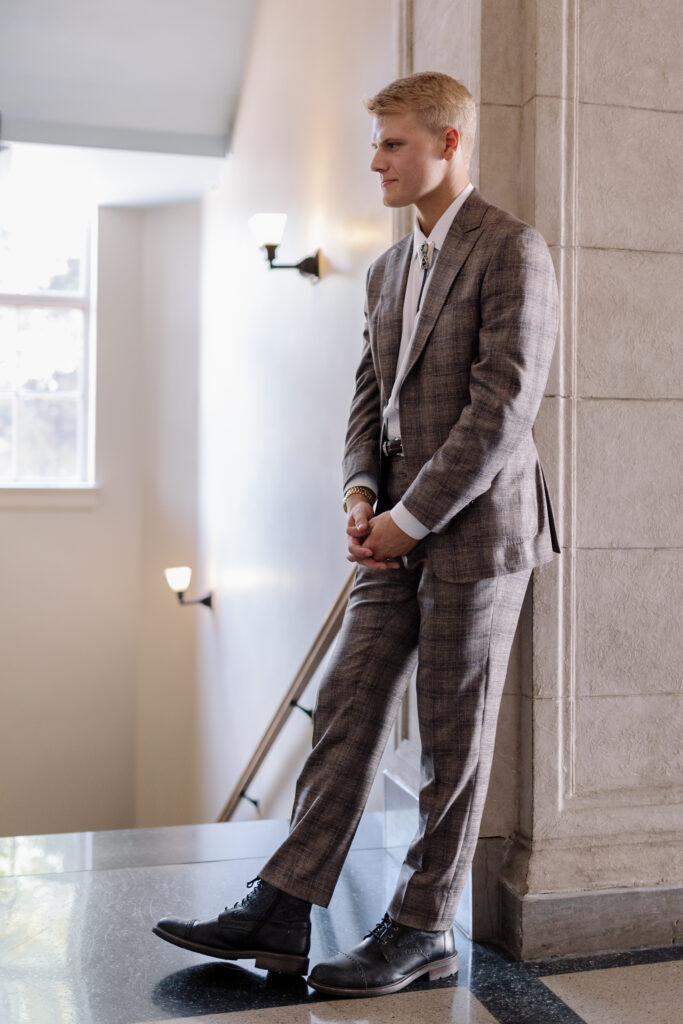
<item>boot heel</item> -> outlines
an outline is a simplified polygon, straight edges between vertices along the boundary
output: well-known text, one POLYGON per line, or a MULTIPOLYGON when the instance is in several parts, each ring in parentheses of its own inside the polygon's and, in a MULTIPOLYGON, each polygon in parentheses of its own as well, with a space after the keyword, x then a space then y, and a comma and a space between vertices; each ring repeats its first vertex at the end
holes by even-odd
POLYGON ((309 959, 306 957, 288 956, 283 954, 272 954, 263 953, 255 958, 255 967, 265 970, 298 975, 308 975, 309 959))
POLYGON ((458 958, 457 953, 455 955, 434 965, 429 971, 429 980, 434 981, 454 975, 458 973, 458 958))

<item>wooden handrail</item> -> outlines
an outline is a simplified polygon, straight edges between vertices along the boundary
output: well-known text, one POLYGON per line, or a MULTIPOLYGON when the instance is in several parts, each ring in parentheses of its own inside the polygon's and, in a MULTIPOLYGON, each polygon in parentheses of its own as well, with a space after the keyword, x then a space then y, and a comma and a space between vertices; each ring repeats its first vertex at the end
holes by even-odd
POLYGON ((274 743, 299 698, 303 693, 340 630, 346 606, 355 576, 355 568, 348 578, 316 637, 249 762, 236 785, 217 820, 223 822, 230 820, 240 801, 274 743))

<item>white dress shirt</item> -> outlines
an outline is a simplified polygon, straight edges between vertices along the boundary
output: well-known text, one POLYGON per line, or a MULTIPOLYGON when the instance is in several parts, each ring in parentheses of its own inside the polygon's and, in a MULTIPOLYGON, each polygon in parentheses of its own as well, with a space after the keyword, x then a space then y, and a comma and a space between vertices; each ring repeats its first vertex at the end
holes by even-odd
MULTIPOLYGON (((390 439, 400 438, 399 397, 409 357, 416 324, 420 315, 417 309, 418 299, 422 288, 420 309, 424 308, 425 297, 428 290, 434 266, 454 218, 473 189, 473 185, 469 182, 437 221, 427 239, 416 221, 413 234, 413 254, 408 275, 404 299, 402 332, 397 363, 397 371, 391 395, 383 412, 384 436, 390 439), (419 252, 420 246, 425 242, 434 244, 432 262, 422 290, 424 272, 420 269, 419 252)), ((391 517, 399 528, 415 540, 420 540, 430 532, 399 501, 390 511, 391 517)), ((366 486, 378 494, 378 483, 374 476, 367 474, 358 474, 348 482, 347 486, 366 486)))

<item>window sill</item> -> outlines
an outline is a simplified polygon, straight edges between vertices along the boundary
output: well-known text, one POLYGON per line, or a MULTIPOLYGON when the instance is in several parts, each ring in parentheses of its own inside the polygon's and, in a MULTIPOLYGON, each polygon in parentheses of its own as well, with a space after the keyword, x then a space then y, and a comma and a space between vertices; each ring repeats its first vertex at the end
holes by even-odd
POLYGON ((66 485, 62 486, 15 484, 0 484, 0 508, 96 508, 101 488, 96 484, 66 485))

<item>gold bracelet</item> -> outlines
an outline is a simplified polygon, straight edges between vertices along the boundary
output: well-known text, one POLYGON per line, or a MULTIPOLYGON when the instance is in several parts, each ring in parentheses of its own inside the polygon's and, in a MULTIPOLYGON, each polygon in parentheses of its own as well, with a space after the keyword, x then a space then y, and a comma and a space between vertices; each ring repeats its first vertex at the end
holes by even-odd
POLYGON ((351 495, 356 494, 362 495, 371 505, 374 505, 376 498, 375 494, 370 488, 362 486, 353 486, 348 488, 344 495, 343 502, 343 509, 345 513, 348 512, 347 505, 347 500, 351 495))

